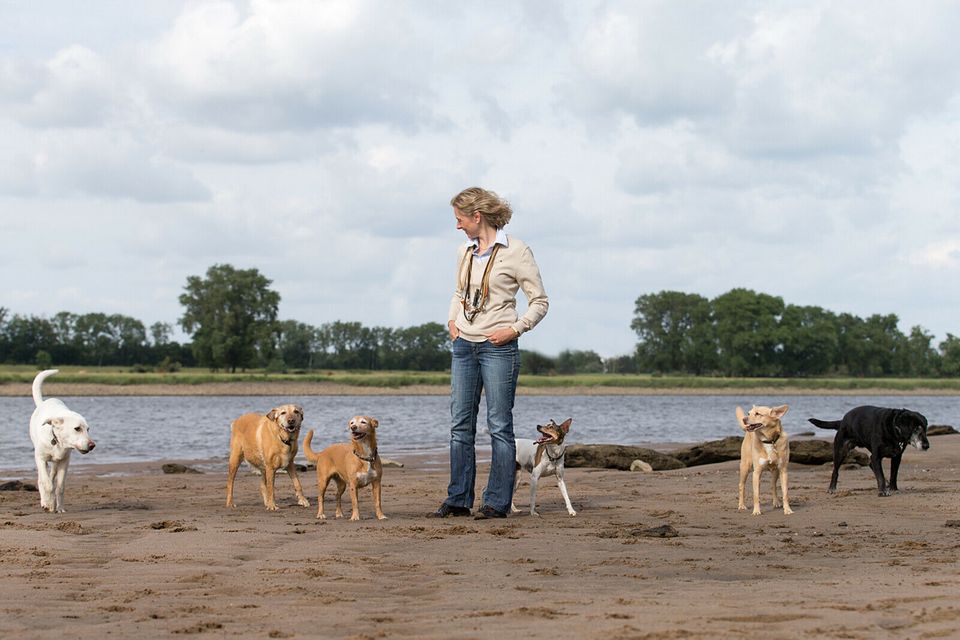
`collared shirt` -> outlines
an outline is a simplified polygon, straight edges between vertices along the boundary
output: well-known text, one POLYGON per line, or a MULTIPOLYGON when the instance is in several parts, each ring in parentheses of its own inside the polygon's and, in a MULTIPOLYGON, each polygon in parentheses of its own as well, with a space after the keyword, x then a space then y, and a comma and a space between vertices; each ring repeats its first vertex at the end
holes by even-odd
POLYGON ((499 244, 506 248, 509 247, 509 243, 508 236, 502 228, 496 230, 496 236, 493 244, 490 245, 483 254, 478 254, 479 242, 478 238, 469 239, 466 243, 472 250, 475 262, 480 265, 485 265, 495 245, 499 244))
MULTIPOLYGON (((545 316, 549 306, 539 270, 530 248, 521 239, 508 235, 500 229, 494 244, 501 244, 490 273, 489 286, 489 296, 483 310, 471 322, 466 319, 461 301, 466 279, 460 271, 464 269, 463 260, 468 252, 475 252, 478 244, 474 239, 459 246, 457 263, 458 267, 457 282, 449 307, 448 320, 455 321, 463 339, 473 342, 484 342, 489 334, 498 329, 510 327, 519 333, 529 331, 545 316), (529 303, 523 314, 518 316, 517 309, 517 292, 522 289, 529 303)), ((483 257, 472 257, 468 268, 472 269, 470 295, 480 286, 487 259, 492 251, 493 244, 483 257)))

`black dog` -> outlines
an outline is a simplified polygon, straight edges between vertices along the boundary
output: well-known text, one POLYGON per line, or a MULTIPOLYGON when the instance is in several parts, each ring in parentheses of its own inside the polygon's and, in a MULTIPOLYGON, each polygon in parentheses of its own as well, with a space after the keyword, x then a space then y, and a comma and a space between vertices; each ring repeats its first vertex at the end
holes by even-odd
POLYGON ((880 496, 890 496, 892 491, 897 491, 897 476, 903 453, 908 444, 924 450, 929 449, 929 442, 926 435, 927 419, 919 413, 905 409, 894 409, 869 406, 861 406, 848 411, 840 421, 826 421, 810 418, 809 422, 821 428, 838 430, 834 442, 834 465, 828 492, 835 493, 840 465, 853 447, 862 447, 871 450, 870 466, 876 477, 880 496), (889 487, 885 482, 881 462, 884 457, 891 458, 889 487))

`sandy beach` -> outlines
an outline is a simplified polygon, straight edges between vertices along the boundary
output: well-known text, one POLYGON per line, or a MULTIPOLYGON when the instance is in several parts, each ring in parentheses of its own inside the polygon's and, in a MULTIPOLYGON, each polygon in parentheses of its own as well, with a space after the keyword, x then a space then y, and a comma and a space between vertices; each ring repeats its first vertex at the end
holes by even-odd
MULTIPOLYGON (((68 479, 65 515, 42 513, 37 492, 0 491, 0 636, 24 638, 71 637, 77 638, 181 636, 291 638, 741 638, 955 638, 960 621, 960 434, 932 438, 929 452, 907 451, 900 476, 901 493, 881 499, 868 467, 842 470, 839 494, 827 495, 830 467, 790 465, 792 516, 771 508, 765 495, 763 516, 736 512, 737 461, 649 474, 592 469, 568 469, 567 480, 577 517, 568 517, 553 479, 543 481, 538 495, 539 519, 524 513, 502 520, 424 518, 444 498, 447 476, 444 459, 404 458, 404 467, 385 469, 384 506, 388 521, 374 520, 369 490, 361 493, 361 521, 315 520, 316 489, 312 472, 302 475, 312 507, 297 507, 287 477, 278 478, 281 511, 266 513, 259 501, 256 478, 245 466, 237 480, 237 510, 224 508, 225 472, 165 475, 160 464, 77 468, 68 479)), ((518 491, 517 506, 528 505, 527 482, 518 491)))

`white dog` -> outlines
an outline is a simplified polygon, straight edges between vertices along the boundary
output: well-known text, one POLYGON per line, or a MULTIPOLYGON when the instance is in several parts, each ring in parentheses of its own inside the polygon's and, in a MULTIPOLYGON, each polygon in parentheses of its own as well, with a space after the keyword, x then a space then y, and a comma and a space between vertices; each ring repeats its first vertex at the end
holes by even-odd
POLYGON ((94 449, 95 443, 89 436, 87 422, 81 415, 68 409, 64 403, 57 399, 42 399, 42 384, 44 379, 58 372, 58 370, 46 370, 37 374, 33 382, 32 393, 36 407, 30 419, 30 436, 34 446, 34 452, 38 475, 38 486, 41 497, 41 507, 48 511, 62 513, 65 478, 69 463, 71 451, 75 449, 85 455, 94 449))
MULTIPOLYGON (((536 509, 536 493, 539 479, 544 476, 555 475, 569 515, 575 517, 576 513, 572 506, 564 479, 564 464, 566 447, 564 441, 572 423, 572 417, 558 425, 552 418, 548 425, 538 425, 537 429, 542 435, 538 440, 516 439, 516 462, 518 473, 521 469, 530 473, 531 492, 530 497, 530 516, 540 516, 536 509)), ((511 511, 516 513, 520 511, 512 502, 511 511)), ((517 473, 516 482, 519 487, 521 476, 517 473)))

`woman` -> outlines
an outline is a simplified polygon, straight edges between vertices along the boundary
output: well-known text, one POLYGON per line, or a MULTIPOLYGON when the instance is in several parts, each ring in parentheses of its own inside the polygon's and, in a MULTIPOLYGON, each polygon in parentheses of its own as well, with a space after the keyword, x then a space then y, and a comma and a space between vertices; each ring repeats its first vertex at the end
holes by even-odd
POLYGON ((511 504, 515 475, 515 446, 512 411, 520 366, 518 337, 538 324, 548 310, 548 301, 537 265, 530 248, 517 238, 507 235, 503 229, 513 216, 509 204, 490 191, 472 186, 451 199, 458 229, 465 233, 468 241, 459 249, 456 289, 450 304, 448 326, 452 342, 450 480, 447 499, 431 515, 435 517, 468 516, 473 505, 476 472, 475 439, 481 391, 486 395, 487 420, 492 446, 491 469, 476 518, 504 518, 511 504), (519 318, 516 309, 517 289, 522 289, 528 301, 528 309, 519 318))

